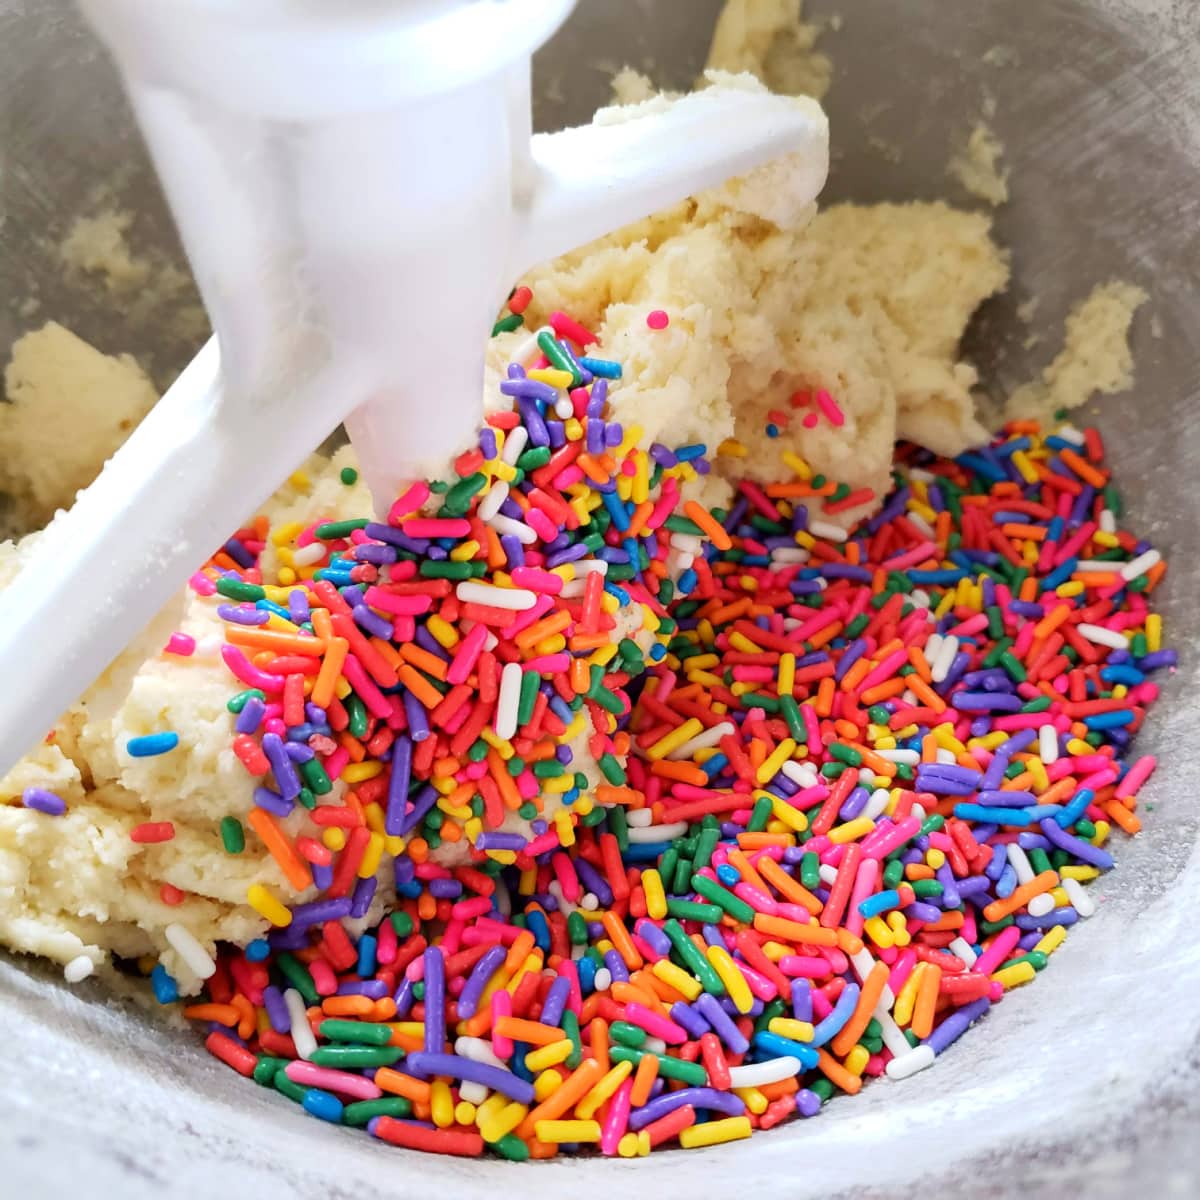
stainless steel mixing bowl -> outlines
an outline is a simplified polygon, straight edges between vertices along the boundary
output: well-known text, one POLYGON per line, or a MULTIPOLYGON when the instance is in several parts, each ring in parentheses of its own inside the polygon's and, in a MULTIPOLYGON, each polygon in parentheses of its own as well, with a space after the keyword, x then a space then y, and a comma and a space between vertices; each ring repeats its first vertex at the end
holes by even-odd
MULTIPOLYGON (((1097 282, 1116 276, 1142 283, 1153 299, 1136 323, 1137 388, 1095 407, 1135 524, 1173 557, 1163 601, 1171 640, 1184 657, 1140 743, 1165 763, 1148 789, 1146 832, 1118 848, 1119 870, 1095 886, 1103 903, 1032 986, 1012 995, 933 1069, 901 1085, 877 1084, 812 1120, 718 1150, 657 1155, 643 1162, 556 1162, 521 1168, 414 1156, 319 1122, 212 1061, 189 1035, 167 1032, 93 988, 65 989, 57 974, 27 960, 0 960, 0 1017, 5 1033, 0 1142, 6 1196, 59 1196, 82 1184, 97 1195, 287 1196, 325 1200, 366 1194, 492 1197, 501 1189, 565 1198, 623 1191, 658 1195, 908 1195, 919 1185, 932 1195, 1042 1196, 1087 1186, 1090 1195, 1196 1195, 1200 1181, 1198 1044, 1200 968, 1197 755, 1200 514, 1194 483, 1200 460, 1195 387, 1200 374, 1200 241, 1200 5, 1190 0, 844 0, 810 5, 815 16, 840 11, 844 25, 825 42, 837 68, 829 103, 837 155, 827 200, 955 197, 944 164, 992 96, 995 128, 1007 146, 1014 199, 996 215, 999 238, 1013 249, 1014 286, 980 313, 969 349, 994 384, 1019 382, 1051 353, 1064 313, 1097 282), (1043 342, 1028 353, 1017 304, 1036 295, 1043 342)), ((110 67, 62 0, 0 0, 0 345, 45 315, 59 317, 104 348, 146 354, 165 379, 190 352, 160 319, 134 327, 97 292, 64 284, 51 247, 101 182, 138 209, 136 244, 175 253, 168 221, 110 67), (37 317, 20 315, 30 295, 42 301, 37 317)), ((718 0, 587 0, 536 64, 541 125, 579 121, 607 97, 610 71, 623 63, 647 68, 662 85, 686 86, 702 63, 718 0)))

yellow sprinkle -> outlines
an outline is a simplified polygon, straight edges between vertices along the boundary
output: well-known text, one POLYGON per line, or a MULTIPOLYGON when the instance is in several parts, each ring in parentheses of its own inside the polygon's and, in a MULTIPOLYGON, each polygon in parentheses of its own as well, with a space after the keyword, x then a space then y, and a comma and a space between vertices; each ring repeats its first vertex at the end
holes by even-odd
POLYGON ((841 844, 859 840, 875 828, 875 822, 869 817, 862 816, 830 829, 827 835, 829 841, 835 844, 841 844))
POLYGON ((580 421, 574 417, 570 417, 564 424, 564 433, 567 440, 573 442, 581 440, 584 435, 584 428, 580 421))
POLYGON ((794 694, 794 684, 796 659, 793 653, 785 653, 781 655, 778 667, 777 686, 777 691, 780 696, 794 694))
POLYGON ((1093 540, 1099 545, 1109 548, 1114 548, 1120 546, 1120 541, 1116 534, 1096 530, 1093 534, 1093 540))
POLYGON ((344 830, 338 827, 329 827, 324 830, 322 834, 322 840, 325 846, 336 853, 340 851, 344 848, 346 840, 346 834, 344 830))
POLYGON ((795 740, 789 737, 782 740, 773 752, 765 759, 756 772, 756 780, 761 786, 769 783, 791 757, 797 746, 795 740))
POLYGON ((698 718, 690 718, 681 725, 650 746, 646 751, 646 757, 652 761, 659 761, 667 757, 671 753, 704 731, 704 726, 698 718))
POLYGON ((449 559, 456 562, 471 561, 479 552, 481 547, 479 543, 472 539, 464 542, 457 546, 450 552, 449 559))
POLYGON ((1145 622, 1145 633, 1148 651, 1153 653, 1162 649, 1162 616, 1156 613, 1147 615, 1145 622))
POLYGON ((743 458, 748 455, 748 450, 746 446, 738 440, 731 438, 726 438, 717 447, 717 456, 743 458))
POLYGON ((375 875, 381 860, 384 847, 384 837, 377 833, 371 833, 366 846, 357 874, 360 879, 366 879, 375 875))
POLYGON ((736 631, 729 636, 729 643, 732 648, 742 652, 755 654, 763 652, 761 647, 757 645, 742 633, 736 631))
POLYGON ((489 746, 497 751, 502 759, 506 761, 512 758, 515 752, 509 740, 499 738, 492 729, 486 726, 481 731, 480 736, 489 746))
POLYGON ((794 1041, 803 1042, 811 1042, 814 1035, 814 1027, 813 1023, 784 1017, 776 1017, 769 1022, 768 1027, 770 1032, 794 1041))
POLYGON ((790 830, 803 833, 808 827, 808 820, 806 814, 780 798, 772 796, 772 811, 773 817, 790 830))
MULTIPOLYGON (((571 814, 566 808, 560 808, 554 813, 553 822, 561 846, 566 849, 575 843, 574 825, 571 814)), ((570 774, 563 777, 573 786, 574 778, 570 774)))
POLYGON ((780 456, 783 463, 797 475, 802 481, 811 480, 813 473, 810 466, 802 457, 791 451, 783 451, 780 456))
POLYGON ((665 919, 668 913, 663 881, 657 869, 650 868, 642 872, 641 881, 645 896, 646 910, 649 917, 656 920, 665 919))
POLYGON ((1001 969, 993 973, 990 977, 993 981, 1000 982, 1006 990, 1019 986, 1030 981, 1035 977, 1036 971, 1032 963, 1025 961, 1001 969))
POLYGON ((846 1057, 843 1064, 850 1073, 858 1076, 862 1075, 870 1058, 870 1052, 860 1044, 856 1044, 846 1057))
MULTIPOLYGON (((545 1070, 534 1079, 534 1092, 535 1098, 540 1104, 561 1086, 563 1077, 557 1072, 552 1070, 545 1070)), ((554 1043, 542 1049, 550 1049, 556 1047, 565 1047, 568 1057, 573 1048, 572 1043, 568 1040, 554 1043)), ((526 1055, 526 1063, 528 1064, 530 1055, 526 1055)), ((540 1049, 532 1053, 541 1053, 540 1049)))
POLYGON ((291 924, 292 917, 290 910, 278 900, 268 888, 261 884, 256 883, 249 886, 247 890, 247 901, 253 909, 275 926, 283 928, 291 924))
POLYGON ((356 784, 375 777, 383 771, 383 763, 376 761, 369 761, 360 763, 349 763, 343 770, 341 777, 347 784, 356 784))
POLYGON ((1027 483, 1034 484, 1038 482, 1039 476, 1036 467, 1024 451, 1016 451, 1011 456, 1011 461, 1023 478, 1027 483))
POLYGON ((541 1072, 564 1061, 573 1052, 573 1043, 568 1039, 564 1039, 528 1052, 525 1056, 525 1068, 532 1072, 541 1072))
POLYGON ((689 1127, 681 1131, 678 1137, 681 1148, 698 1148, 721 1144, 751 1137, 752 1129, 748 1116, 739 1116, 727 1118, 689 1127))
POLYGON ((460 1100, 455 1107, 454 1113, 455 1123, 464 1126, 469 1126, 475 1123, 477 1109, 475 1105, 467 1101, 460 1100))
POLYGON ((895 937, 891 928, 880 916, 873 916, 864 921, 863 928, 865 934, 881 949, 888 949, 895 945, 895 937))
POLYGON ((742 1099, 752 1114, 760 1115, 767 1109, 769 1102, 764 1094, 757 1088, 746 1087, 732 1089, 737 1096, 742 1099))
POLYGON ((1074 879, 1081 882, 1086 882, 1097 878, 1100 873, 1098 868, 1092 866, 1074 865, 1066 865, 1059 869, 1060 877, 1074 879))
POLYGON ((656 961, 651 969, 655 976, 680 993, 686 1001, 690 1002, 696 999, 703 989, 700 984, 695 978, 675 964, 664 958, 656 961))
POLYGON ((535 1136, 539 1141, 550 1144, 573 1142, 585 1143, 599 1141, 601 1134, 600 1123, 594 1120, 582 1119, 578 1120, 540 1120, 535 1123, 535 1136))
POLYGON ((633 1065, 630 1061, 624 1061, 613 1066, 576 1105, 575 1114, 583 1121, 590 1120, 601 1107, 617 1090, 625 1079, 631 1074, 633 1065))
POLYGON ((383 836, 385 832, 385 817, 383 811, 377 802, 373 802, 364 806, 364 815, 367 825, 370 830, 383 836))
POLYGON ((1107 839, 1111 831, 1111 826, 1109 822, 1102 820, 1096 822, 1096 832, 1091 840, 1092 844, 1098 847, 1103 845, 1107 839))
POLYGON ((926 852, 925 859, 927 865, 936 871, 945 865, 945 854, 942 850, 932 847, 926 852))
POLYGON ((1035 946, 1035 950, 1047 955, 1052 954, 1066 940, 1067 934, 1066 928, 1060 925, 1051 927, 1035 946))
POLYGON ((753 1005, 754 997, 745 978, 735 964, 725 947, 709 946, 706 952, 706 957, 724 985, 737 1011, 744 1014, 749 1012, 753 1005))
POLYGON ((450 1087, 446 1081, 434 1079, 430 1086, 430 1100, 431 1114, 434 1124, 440 1128, 446 1128, 454 1123, 454 1115, 455 1103, 451 1094, 450 1087))
POLYGON ((528 1113, 528 1107, 514 1101, 507 1104, 496 1114, 486 1121, 476 1122, 480 1133, 486 1143, 494 1143, 515 1130, 528 1113))
POLYGON ((556 388, 568 388, 571 384, 574 377, 570 372, 555 368, 547 367, 531 369, 526 373, 528 378, 556 388))
POLYGON ((913 1009, 921 978, 927 966, 924 962, 919 962, 906 980, 897 996, 893 1012, 893 1016, 899 1026, 903 1027, 911 1023, 913 1009))
POLYGON ((311 479, 303 469, 293 472, 288 481, 290 485, 300 491, 305 492, 309 491, 311 487, 311 479))
POLYGON ((626 1132, 618 1142, 617 1153, 620 1158, 633 1158, 638 1156, 639 1133, 626 1132))

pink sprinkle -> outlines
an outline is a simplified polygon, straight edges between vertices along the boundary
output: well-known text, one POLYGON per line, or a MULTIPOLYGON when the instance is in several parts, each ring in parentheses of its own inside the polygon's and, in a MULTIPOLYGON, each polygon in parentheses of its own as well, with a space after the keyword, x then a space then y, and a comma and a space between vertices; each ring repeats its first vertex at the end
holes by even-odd
POLYGON ((209 577, 201 572, 198 572, 189 579, 189 585, 196 594, 203 596, 213 596, 216 592, 216 585, 209 577))
POLYGON ((649 328, 656 330, 660 330, 666 328, 669 324, 670 319, 668 314, 663 310, 653 310, 647 314, 646 323, 649 328))
POLYGON ((802 423, 803 427, 807 429, 811 429, 816 427, 819 419, 817 413, 811 412, 803 416, 802 423))
POLYGON ((320 1088, 357 1099, 364 1100, 377 1099, 383 1095, 381 1089, 364 1077, 332 1068, 321 1068, 302 1060, 289 1063, 285 1069, 288 1078, 297 1084, 320 1088))
POLYGON ((163 652, 183 656, 193 656, 196 646, 195 639, 191 636, 180 632, 175 632, 170 637, 163 652))
POLYGON ((845 417, 840 407, 828 391, 821 389, 816 392, 816 403, 829 421, 835 426, 839 427, 845 424, 845 417))

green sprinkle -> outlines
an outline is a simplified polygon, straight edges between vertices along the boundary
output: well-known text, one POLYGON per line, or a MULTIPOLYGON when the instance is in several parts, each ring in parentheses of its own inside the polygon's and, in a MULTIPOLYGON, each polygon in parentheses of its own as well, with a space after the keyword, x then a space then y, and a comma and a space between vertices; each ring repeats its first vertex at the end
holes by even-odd
POLYGON ((347 466, 341 469, 340 476, 341 482, 347 486, 351 486, 357 482, 359 476, 358 472, 355 468, 347 466))
POLYGON ((398 1096, 385 1096, 378 1099, 359 1101, 346 1105, 343 1111, 343 1124, 360 1127, 367 1125, 369 1121, 378 1116, 388 1116, 399 1119, 407 1118, 412 1112, 412 1103, 405 1098, 398 1096))
POLYGON ((524 322, 524 318, 522 314, 508 314, 497 321, 493 326, 491 336, 495 337, 500 334, 504 333, 511 332, 523 326, 524 322))
POLYGON ((240 854, 244 850, 245 844, 244 830, 240 821, 235 817, 228 815, 221 819, 220 826, 220 832, 225 852, 232 855, 240 854))
POLYGON ((246 602, 254 602, 266 598, 265 590, 259 585, 244 582, 235 578, 223 576, 216 581, 216 589, 219 594, 234 600, 246 602))
POLYGON ((347 538, 354 532, 364 528, 369 523, 366 518, 360 519, 349 519, 341 521, 324 523, 317 526, 314 535, 321 540, 337 540, 347 538))
POLYGON ((236 694, 227 701, 226 707, 229 712, 236 715, 241 713, 246 703, 252 698, 265 702, 265 693, 258 688, 250 688, 236 694))

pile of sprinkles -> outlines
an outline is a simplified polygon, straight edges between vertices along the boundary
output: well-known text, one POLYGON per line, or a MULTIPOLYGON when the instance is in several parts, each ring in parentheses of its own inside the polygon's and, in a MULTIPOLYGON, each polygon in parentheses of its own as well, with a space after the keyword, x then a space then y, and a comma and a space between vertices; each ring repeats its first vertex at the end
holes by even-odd
MULTIPOLYGON (((709 465, 705 445, 642 447, 642 431, 610 420, 607 388, 620 386, 621 366, 596 355, 593 335, 557 312, 517 352, 500 389, 511 405, 494 413, 449 480, 413 485, 385 517, 241 530, 192 584, 222 601, 237 756, 258 784, 246 823, 227 816, 220 831, 229 854, 260 838, 303 901, 289 906, 260 883, 246 899, 273 926, 265 938, 211 955, 180 923, 167 929, 172 946, 205 983, 204 998, 185 1007, 217 1059, 325 1119, 409 1149, 520 1160, 587 1151, 636 1158, 660 1146, 707 1147, 817 1113, 833 1095, 924 1070, 1009 990, 1030 982, 1095 903, 1085 885, 1111 868, 1110 831, 1138 832, 1138 792, 1156 765, 1128 751, 1157 689, 1153 674, 1176 663, 1147 599, 1166 571, 1157 551, 1116 525, 1122 512, 1097 431, 1013 422, 988 446, 950 461, 901 446, 892 490, 877 513, 846 534, 834 518, 873 497, 827 481, 785 450, 777 485, 739 484, 728 512, 683 499, 709 465), (278 582, 265 583, 256 562, 268 537, 279 550, 278 582)), ((838 424, 843 414, 828 392, 796 393, 791 408, 838 424)), ((520 288, 497 330, 519 328, 530 296, 520 288)), ((179 994, 161 963, 151 979, 163 1003, 179 994)), ((170 752, 173 736, 151 735, 130 753, 170 752)), ((24 801, 51 814, 55 798, 38 791, 24 801)), ((771 412, 773 437, 791 414, 771 412)), ((170 835, 147 824, 140 840, 170 835)))

